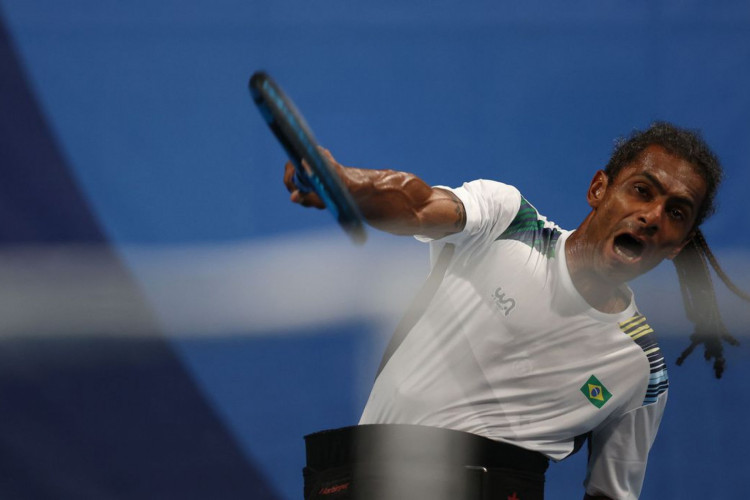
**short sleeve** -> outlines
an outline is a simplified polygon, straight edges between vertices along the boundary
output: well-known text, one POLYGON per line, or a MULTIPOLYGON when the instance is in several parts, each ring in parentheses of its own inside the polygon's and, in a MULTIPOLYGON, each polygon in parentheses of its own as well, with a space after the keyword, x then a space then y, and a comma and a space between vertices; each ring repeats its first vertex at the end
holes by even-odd
POLYGON ((645 475, 648 455, 657 433, 667 399, 667 392, 663 392, 655 402, 632 410, 609 422, 592 433, 590 445, 590 454, 587 475, 585 482, 586 492, 591 495, 604 495, 615 500, 633 500, 639 497, 645 475))
MULTIPOLYGON (((511 223, 516 215, 521 204, 521 194, 515 187, 496 181, 481 179, 465 183, 457 188, 450 188, 442 186, 435 187, 453 192, 460 199, 466 212, 466 225, 461 232, 441 238, 441 242, 457 243, 467 239, 485 238, 493 239, 503 233, 511 223)), ((425 242, 433 241, 429 238, 417 235, 418 240, 425 242)))

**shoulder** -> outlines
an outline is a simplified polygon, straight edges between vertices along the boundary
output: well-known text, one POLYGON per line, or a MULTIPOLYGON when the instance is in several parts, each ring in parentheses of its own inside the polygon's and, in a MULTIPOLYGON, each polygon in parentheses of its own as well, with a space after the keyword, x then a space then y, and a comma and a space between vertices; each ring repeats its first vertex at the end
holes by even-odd
POLYGON ((459 187, 453 188, 437 187, 447 189, 456 195, 462 203, 466 212, 466 225, 464 231, 465 236, 472 236, 484 233, 485 235, 499 234, 507 228, 513 220, 521 207, 523 199, 519 190, 515 187, 501 182, 484 179, 479 179, 465 183, 459 187))
POLYGON ((447 188, 459 196, 459 198, 466 198, 469 202, 483 199, 489 201, 509 203, 520 203, 521 195, 520 191, 514 186, 493 180, 485 179, 477 179, 472 181, 466 182, 459 187, 453 188, 447 188))

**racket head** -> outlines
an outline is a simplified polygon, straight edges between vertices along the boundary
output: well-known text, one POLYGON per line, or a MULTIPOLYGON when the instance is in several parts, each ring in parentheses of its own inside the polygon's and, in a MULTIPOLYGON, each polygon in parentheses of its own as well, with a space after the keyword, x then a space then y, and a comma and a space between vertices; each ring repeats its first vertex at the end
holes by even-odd
POLYGON ((296 179, 302 191, 312 189, 320 197, 339 224, 356 244, 361 244, 367 241, 363 218, 355 202, 332 163, 318 150, 319 146, 310 128, 292 101, 272 78, 263 71, 259 71, 250 76, 249 87, 253 99, 265 121, 289 157, 296 170, 296 179))

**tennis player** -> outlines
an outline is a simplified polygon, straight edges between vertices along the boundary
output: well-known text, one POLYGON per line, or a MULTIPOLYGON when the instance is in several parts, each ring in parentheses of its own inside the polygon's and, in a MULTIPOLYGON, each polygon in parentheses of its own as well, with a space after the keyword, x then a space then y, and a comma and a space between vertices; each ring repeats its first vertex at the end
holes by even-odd
MULTIPOLYGON (((561 461, 588 443, 588 466, 583 481, 585 499, 636 499, 640 496, 649 451, 656 436, 668 394, 667 368, 651 326, 638 309, 628 282, 666 260, 707 248, 698 227, 710 213, 722 174, 719 162, 698 134, 661 122, 620 142, 606 168, 595 173, 586 194, 590 212, 574 231, 562 229, 542 215, 515 187, 491 180, 474 180, 456 188, 432 187, 408 172, 343 167, 328 154, 370 226, 392 233, 413 236, 429 245, 433 266, 430 277, 391 341, 358 425, 306 436, 305 499, 485 499, 534 500, 544 498, 544 475, 550 461, 561 461)), ((292 182, 293 166, 286 164, 285 182, 294 203, 324 208, 315 193, 302 194, 292 182)), ((715 347, 717 335, 699 328, 693 341, 711 343, 719 377, 724 359, 715 347)))

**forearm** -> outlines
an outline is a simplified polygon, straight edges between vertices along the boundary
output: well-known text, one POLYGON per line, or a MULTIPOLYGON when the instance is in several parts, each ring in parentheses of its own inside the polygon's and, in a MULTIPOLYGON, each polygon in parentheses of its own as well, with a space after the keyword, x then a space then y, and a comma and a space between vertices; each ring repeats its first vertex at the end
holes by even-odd
POLYGON ((394 234, 409 235, 419 234, 436 238, 460 231, 465 226, 465 214, 463 205, 455 195, 447 190, 435 189, 413 174, 391 170, 372 170, 342 167, 346 184, 366 220, 374 227, 394 234))
MULTIPOLYGON (((322 148, 320 150, 337 170, 347 189, 351 194, 368 223, 374 227, 394 234, 405 235, 420 235, 434 238, 438 238, 461 231, 465 227, 466 217, 464 206, 458 197, 449 190, 433 188, 414 174, 391 170, 375 170, 346 167, 338 163, 328 151, 322 148)), ((313 192, 300 192, 294 181, 295 168, 290 162, 285 165, 284 183, 291 194, 291 200, 303 206, 324 208, 323 201, 313 192)))

